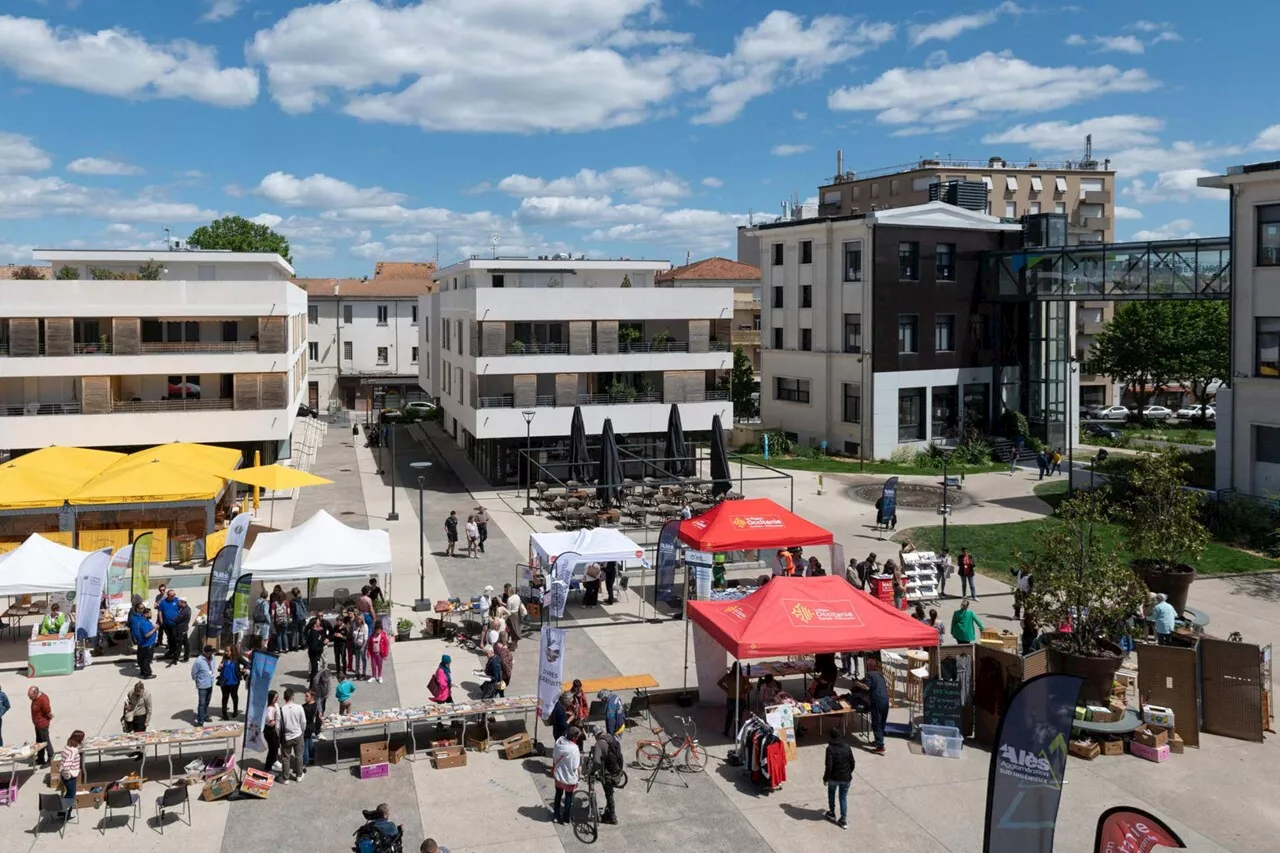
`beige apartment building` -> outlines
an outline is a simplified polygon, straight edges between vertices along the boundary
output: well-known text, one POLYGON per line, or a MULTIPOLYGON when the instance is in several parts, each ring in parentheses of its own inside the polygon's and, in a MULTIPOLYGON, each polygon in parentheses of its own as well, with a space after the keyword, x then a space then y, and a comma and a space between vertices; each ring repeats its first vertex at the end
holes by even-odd
MULTIPOLYGON (((1086 141, 1086 157, 1075 161, 1035 161, 1015 162, 994 156, 985 161, 924 158, 914 163, 862 172, 844 171, 842 153, 838 152, 836 177, 818 189, 820 217, 839 216, 925 204, 934 198, 985 212, 1005 220, 1015 220, 1027 215, 1054 213, 1066 215, 1070 244, 1114 242, 1115 173, 1107 159, 1100 164, 1091 158, 1091 143, 1086 141), (968 204, 951 182, 981 183, 986 186, 986 206, 968 204)), ((1086 302, 1077 305, 1074 351, 1087 370, 1092 339, 1114 312, 1112 303, 1086 302)), ((1103 376, 1085 372, 1080 379, 1080 406, 1118 403, 1120 389, 1103 376)))
POLYGON ((655 277, 655 287, 726 287, 734 290, 733 316, 731 320, 716 320, 721 338, 727 337, 733 350, 740 346, 750 359, 757 379, 761 371, 761 271, 757 266, 720 257, 711 257, 658 273, 655 277))

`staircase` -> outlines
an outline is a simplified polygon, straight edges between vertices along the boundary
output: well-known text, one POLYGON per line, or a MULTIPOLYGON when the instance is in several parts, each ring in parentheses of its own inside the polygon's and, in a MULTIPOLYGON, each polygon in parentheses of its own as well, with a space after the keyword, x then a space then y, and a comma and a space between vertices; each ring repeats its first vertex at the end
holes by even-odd
MULTIPOLYGON (((992 449, 994 458, 1007 462, 1009 450, 1015 444, 1012 440, 1001 437, 988 437, 987 441, 992 449)), ((1037 452, 1025 443, 1018 455, 1019 462, 1036 460, 1037 452)))

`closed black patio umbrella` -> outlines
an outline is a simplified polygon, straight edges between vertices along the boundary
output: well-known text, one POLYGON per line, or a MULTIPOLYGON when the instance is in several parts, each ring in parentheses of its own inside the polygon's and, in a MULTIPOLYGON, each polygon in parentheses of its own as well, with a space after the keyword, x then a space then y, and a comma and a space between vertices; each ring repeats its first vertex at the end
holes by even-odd
POLYGON ((664 453, 666 460, 663 466, 667 472, 676 477, 688 477, 693 475, 694 471, 693 461, 688 454, 681 418, 677 404, 672 403, 669 415, 664 453))
POLYGON ((717 497, 729 492, 732 486, 732 481, 728 458, 720 416, 715 414, 712 423, 712 428, 710 458, 710 469, 712 484, 712 494, 717 497))
POLYGON ((623 474, 619 451, 611 420, 606 418, 603 425, 597 482, 597 497, 602 501, 605 508, 612 508, 618 505, 623 479, 623 474))
POLYGON ((591 479, 591 461, 587 446, 586 431, 580 406, 575 406, 572 416, 571 427, 568 479, 585 483, 591 479))

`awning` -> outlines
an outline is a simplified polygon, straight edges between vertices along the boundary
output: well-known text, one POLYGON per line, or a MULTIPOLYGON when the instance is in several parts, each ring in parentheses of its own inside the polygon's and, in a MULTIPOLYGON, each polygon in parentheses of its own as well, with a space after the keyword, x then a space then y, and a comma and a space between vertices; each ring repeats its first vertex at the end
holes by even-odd
POLYGON ((33 532, 16 550, 0 556, 0 596, 11 596, 69 591, 74 590, 80 565, 93 551, 82 551, 53 542, 33 532))
POLYGON ((73 505, 118 504, 211 500, 220 494, 226 486, 226 480, 241 459, 241 451, 210 445, 171 443, 136 452, 111 466, 71 496, 68 501, 73 505))
POLYGON ((1006 176, 1006 188, 1008 192, 1015 193, 1017 192, 1017 180, 1016 176, 1006 176))
POLYGON ((680 522, 679 539, 698 551, 712 552, 831 544, 834 540, 832 533, 808 521, 767 499, 726 500, 698 517, 680 522))
POLYGON ((90 449, 54 446, 40 449, 13 459, 0 466, 0 510, 37 508, 42 507, 60 508, 71 495, 112 465, 126 458, 124 454, 90 449))
POLYGON ((754 594, 736 601, 689 601, 688 616, 739 661, 793 655, 937 646, 940 640, 936 629, 918 621, 854 587, 840 576, 801 577, 775 577, 754 594))
POLYGON ((388 531, 358 529, 347 526, 321 509, 303 524, 284 531, 259 534, 244 558, 243 572, 253 574, 254 580, 270 584, 282 581, 321 578, 365 577, 391 573, 391 555, 388 531))

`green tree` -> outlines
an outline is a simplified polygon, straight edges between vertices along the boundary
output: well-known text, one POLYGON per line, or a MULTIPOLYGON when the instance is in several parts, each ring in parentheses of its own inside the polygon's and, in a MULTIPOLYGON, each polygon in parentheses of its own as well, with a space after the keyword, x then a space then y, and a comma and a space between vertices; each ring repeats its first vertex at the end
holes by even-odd
POLYGON ((253 222, 240 216, 228 216, 196 229, 188 236, 188 244, 193 248, 247 252, 277 253, 288 262, 292 263, 288 240, 267 226, 253 222))
POLYGON ((80 277, 77 268, 68 265, 64 265, 56 271, 54 278, 58 280, 76 280, 80 277))
POLYGON ((1118 307, 1114 316, 1094 339, 1089 359, 1096 372, 1113 377, 1124 385, 1139 410, 1180 375, 1186 344, 1175 305, 1167 300, 1153 300, 1125 304, 1118 307))
POLYGON ((1192 466, 1175 449, 1162 452, 1140 454, 1124 478, 1127 489, 1127 498, 1121 514, 1126 526, 1126 549, 1137 558, 1150 561, 1167 570, 1200 557, 1210 538, 1209 531, 1201 521, 1201 495, 1184 487, 1192 466))
POLYGON ((1197 404, 1208 403, 1209 388, 1214 382, 1228 383, 1230 376, 1230 331, 1229 304, 1224 301, 1197 300, 1176 303, 1176 311, 1181 317, 1180 323, 1184 344, 1179 362, 1178 377, 1190 387, 1194 399, 1197 404))
POLYGON ((150 260, 139 267, 138 274, 139 280, 160 280, 165 268, 162 264, 154 260, 150 260))
POLYGON ((752 363, 741 345, 735 348, 732 370, 730 376, 730 395, 734 410, 735 418, 740 420, 753 419, 759 415, 759 408, 754 396, 757 388, 752 363))

